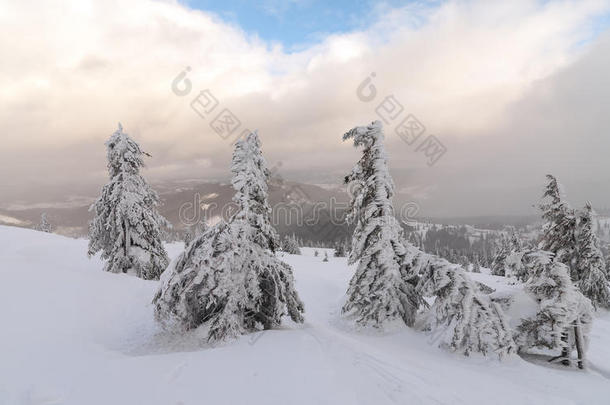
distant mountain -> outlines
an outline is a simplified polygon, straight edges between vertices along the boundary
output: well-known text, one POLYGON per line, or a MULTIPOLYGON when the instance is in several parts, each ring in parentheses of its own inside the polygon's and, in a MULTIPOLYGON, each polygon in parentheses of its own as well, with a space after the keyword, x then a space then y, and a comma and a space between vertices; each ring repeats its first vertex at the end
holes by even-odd
MULTIPOLYGON (((305 241, 322 242, 326 243, 346 239, 352 234, 345 222, 345 214, 348 206, 349 196, 345 187, 329 185, 315 185, 272 179, 269 185, 269 200, 273 209, 272 216, 273 223, 281 235, 293 234, 305 241)), ((177 234, 182 233, 187 227, 204 218, 208 224, 213 224, 231 215, 233 207, 232 199, 234 191, 230 184, 221 182, 199 182, 191 181, 167 182, 154 185, 162 201, 160 211, 173 225, 173 232, 177 234)), ((42 203, 31 198, 25 202, 10 205, 0 208, 0 224, 32 228, 38 224, 42 213, 46 212, 49 220, 55 227, 55 233, 76 237, 87 235, 87 225, 91 218, 88 208, 94 200, 94 196, 70 196, 58 201, 42 203)), ((424 217, 420 215, 418 205, 413 203, 406 194, 397 194, 394 199, 396 214, 404 223, 413 221, 437 224, 460 225, 472 225, 482 229, 502 230, 506 225, 520 227, 536 222, 539 218, 531 216, 492 216, 460 218, 446 218, 424 217)))
MULTIPOLYGON (((281 234, 295 234, 302 239, 315 241, 334 240, 344 234, 347 238, 347 226, 343 225, 345 211, 349 199, 346 191, 336 187, 323 187, 315 185, 281 181, 276 179, 269 184, 269 199, 273 209, 273 223, 281 234), (331 218, 330 209, 337 213, 336 218, 331 218)), ((155 186, 162 201, 160 212, 174 225, 174 231, 179 232, 198 221, 204 219, 209 223, 215 223, 221 218, 229 218, 234 207, 232 200, 234 191, 230 184, 225 183, 173 184, 165 183, 155 186)), ((72 200, 47 203, 14 204, 0 209, 0 224, 24 227, 33 227, 40 221, 41 213, 46 212, 50 222, 54 225, 57 233, 69 236, 85 236, 87 232, 87 225, 93 216, 88 210, 95 197, 84 198, 75 205, 72 200)))

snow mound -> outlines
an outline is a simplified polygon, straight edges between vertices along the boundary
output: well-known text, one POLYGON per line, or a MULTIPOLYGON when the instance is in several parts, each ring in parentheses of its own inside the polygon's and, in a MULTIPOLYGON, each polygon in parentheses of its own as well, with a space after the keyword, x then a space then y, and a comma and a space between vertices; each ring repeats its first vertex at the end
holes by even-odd
MULTIPOLYGON (((164 334, 153 319, 152 298, 159 281, 145 281, 132 276, 102 272, 103 264, 97 257, 87 260, 87 242, 30 230, 0 226, 0 318, 3 323, 0 335, 0 404, 114 405, 283 404, 476 404, 607 404, 610 396, 610 317, 606 312, 595 320, 589 353, 590 368, 586 371, 545 367, 513 357, 501 362, 476 356, 469 358, 451 354, 431 345, 426 335, 404 327, 385 334, 357 331, 341 318, 339 313, 346 289, 354 270, 343 258, 329 257, 329 263, 311 255, 280 255, 295 271, 296 287, 305 305, 305 325, 287 324, 284 328, 245 336, 233 342, 214 347, 203 345, 196 332, 181 336, 164 334)), ((484 275, 475 277, 502 291, 502 278, 484 275)), ((183 244, 167 245, 170 257, 176 257, 183 244)))

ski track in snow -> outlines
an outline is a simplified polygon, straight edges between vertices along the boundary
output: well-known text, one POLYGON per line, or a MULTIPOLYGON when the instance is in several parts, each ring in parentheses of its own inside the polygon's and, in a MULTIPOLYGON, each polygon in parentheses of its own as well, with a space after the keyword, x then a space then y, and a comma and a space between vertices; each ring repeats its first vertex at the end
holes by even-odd
MULTIPOLYGON (((607 404, 610 396, 610 344, 610 317, 606 312, 597 316, 589 352, 590 369, 584 372, 540 365, 516 357, 500 362, 475 356, 468 358, 446 352, 431 344, 428 335, 403 327, 384 332, 360 330, 339 314, 344 294, 354 268, 347 266, 345 258, 329 257, 329 262, 322 262, 325 249, 302 249, 303 256, 281 255, 295 270, 296 287, 305 305, 305 323, 301 326, 288 321, 281 328, 251 335, 213 347, 202 343, 197 331, 181 335, 163 332, 153 319, 151 300, 158 284, 130 276, 104 273, 99 258, 86 259, 86 242, 28 230, 0 226, 0 283, 4 287, 0 297, 0 318, 4 322, 0 342, 0 405, 118 405, 283 404, 383 405, 388 404, 584 404, 607 404)), ((476 280, 489 282, 495 288, 511 288, 492 276, 476 275, 476 280)), ((182 249, 181 244, 168 245, 169 257, 175 257, 182 249)))

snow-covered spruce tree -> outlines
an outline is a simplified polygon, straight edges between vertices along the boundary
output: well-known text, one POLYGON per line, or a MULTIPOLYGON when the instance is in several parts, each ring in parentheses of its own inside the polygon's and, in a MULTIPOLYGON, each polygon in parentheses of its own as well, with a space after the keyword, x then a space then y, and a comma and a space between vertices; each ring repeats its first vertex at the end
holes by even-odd
POLYGON ((520 350, 525 350, 533 347, 560 350, 566 358, 576 345, 575 326, 579 328, 583 340, 582 345, 586 348, 589 332, 591 328, 593 309, 589 299, 584 296, 573 284, 570 278, 568 267, 564 264, 556 260, 553 253, 544 251, 534 251, 529 253, 526 261, 530 268, 530 277, 525 285, 525 290, 540 304, 536 316, 523 320, 517 328, 515 339, 520 350))
POLYGON ((516 348, 509 325, 501 308, 490 300, 488 296, 480 292, 478 286, 471 280, 463 269, 441 258, 430 258, 420 276, 418 289, 425 296, 436 297, 426 317, 424 327, 431 335, 433 340, 439 342, 439 346, 466 355, 477 352, 487 355, 496 354, 501 358, 514 352, 516 348))
POLYGON ((506 260, 510 252, 509 242, 507 240, 503 235, 500 241, 496 248, 491 267, 491 271, 492 275, 501 276, 505 276, 506 270, 506 260))
POLYGON ((565 264, 569 267, 572 280, 576 282, 579 278, 575 268, 576 243, 575 236, 576 219, 574 211, 564 199, 564 194, 561 186, 553 175, 547 175, 548 182, 541 203, 538 205, 542 212, 542 216, 544 223, 542 230, 542 234, 538 245, 538 249, 551 252, 555 255, 555 260, 565 264))
POLYGON ((193 241, 163 275, 161 286, 154 299, 156 317, 167 326, 187 330, 203 326, 210 342, 226 340, 248 332, 272 328, 280 324, 282 316, 289 315, 294 322, 302 322, 303 306, 295 290, 291 267, 276 258, 274 252, 279 249, 277 235, 270 222, 270 207, 267 201, 267 181, 269 173, 261 153, 259 139, 255 132, 236 143, 232 163, 232 185, 236 192, 233 200, 237 205, 237 211, 226 223, 222 222, 209 229, 193 241))
POLYGON ((470 270, 474 273, 481 273, 481 268, 479 259, 478 255, 475 255, 474 262, 472 265, 472 270, 470 270))
POLYGON ((281 251, 291 254, 300 255, 301 253, 296 237, 293 234, 292 236, 286 235, 282 241, 281 251))
POLYGON ((40 231, 48 233, 52 233, 53 229, 52 225, 48 222, 48 220, 46 212, 41 213, 41 218, 40 223, 37 228, 40 231))
POLYGON ((183 236, 183 240, 185 248, 191 243, 194 237, 193 233, 194 233, 192 228, 191 226, 187 226, 185 230, 183 236))
POLYGON ((526 262, 528 255, 526 254, 530 251, 522 250, 512 252, 506 257, 505 264, 506 269, 505 274, 506 277, 513 277, 523 282, 525 282, 529 277, 529 267, 526 262))
POLYGON ((401 227, 395 218, 392 203, 394 185, 388 169, 386 153, 384 147, 382 125, 378 120, 369 125, 354 128, 344 134, 343 141, 352 139, 355 147, 363 147, 363 156, 345 179, 353 193, 347 220, 355 226, 348 263, 352 264, 358 262, 358 267, 349 285, 346 301, 342 312, 355 317, 357 323, 364 326, 382 327, 386 322, 400 319, 409 326, 413 325, 418 308, 422 303, 422 299, 411 282, 414 276, 402 265, 406 254, 401 227))
POLYGON ((183 241, 186 247, 190 242, 204 233, 207 229, 207 225, 204 219, 192 225, 188 225, 185 229, 183 236, 183 241))
POLYGON ((523 250, 523 245, 519 236, 518 232, 513 228, 511 231, 510 240, 510 246, 511 252, 515 252, 523 250))
POLYGON ((521 281, 525 282, 529 277, 528 269, 529 268, 526 262, 528 250, 523 248, 523 245, 516 231, 513 228, 508 244, 510 250, 506 257, 504 262, 505 270, 505 276, 510 277, 514 277, 521 281))
POLYGON ((591 300, 595 307, 603 307, 608 308, 610 305, 610 292, 609 285, 606 274, 606 266, 605 261, 599 247, 599 241, 593 226, 593 210, 590 203, 586 202, 584 209, 578 213, 577 229, 576 233, 577 245, 577 249, 576 272, 579 276, 578 286, 582 293, 591 300))
POLYGON ((334 252, 334 257, 346 257, 347 251, 348 250, 345 241, 339 241, 335 243, 334 252))
POLYGON ((137 276, 146 279, 157 279, 167 266, 168 262, 167 254, 162 244, 162 228, 170 225, 157 211, 159 199, 156 193, 148 184, 138 171, 144 166, 143 157, 147 154, 140 149, 139 145, 127 135, 120 124, 118 129, 106 143, 109 175, 110 181, 102 189, 101 195, 90 209, 95 215, 89 226, 89 257, 101 250, 103 259, 107 260, 104 270, 115 273, 134 272, 137 276))

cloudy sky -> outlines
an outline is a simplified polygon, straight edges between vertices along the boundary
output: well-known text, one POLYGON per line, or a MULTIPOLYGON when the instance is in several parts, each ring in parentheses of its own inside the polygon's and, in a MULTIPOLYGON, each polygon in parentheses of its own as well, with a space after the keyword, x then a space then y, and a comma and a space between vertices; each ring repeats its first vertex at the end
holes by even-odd
POLYGON ((348 128, 385 118, 386 141, 397 189, 419 203, 425 215, 528 214, 541 192, 546 172, 557 174, 574 206, 590 199, 597 208, 610 207, 610 1, 426 1, 416 2, 336 1, 299 0, 250 2, 238 1, 63 0, 59 1, 0 0, 0 117, 2 144, 0 151, 0 205, 18 201, 27 191, 40 190, 38 200, 66 197, 103 184, 106 175, 104 142, 120 122, 151 156, 145 175, 153 182, 195 179, 227 180, 232 141, 245 129, 258 129, 268 162, 287 179, 323 184, 337 184, 358 157, 358 151, 340 139, 348 128), (425 128, 425 132, 409 145, 395 133, 396 126, 411 113, 425 128), (433 134, 447 151, 433 166, 420 146, 433 134), (228 110, 241 125, 230 134, 222 123, 228 110), (210 125, 220 128, 221 137, 210 125))

